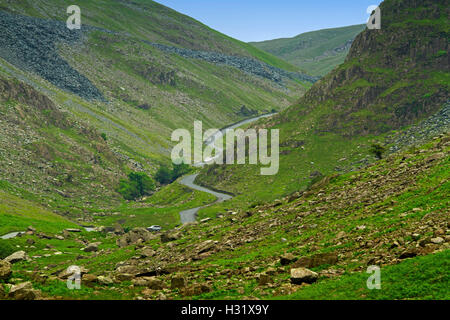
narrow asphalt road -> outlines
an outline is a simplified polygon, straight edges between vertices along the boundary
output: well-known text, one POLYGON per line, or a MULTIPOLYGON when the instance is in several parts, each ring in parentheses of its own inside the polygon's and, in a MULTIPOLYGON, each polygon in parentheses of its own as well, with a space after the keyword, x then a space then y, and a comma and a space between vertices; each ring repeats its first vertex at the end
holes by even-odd
MULTIPOLYGON (((180 212, 181 222, 184 224, 194 222, 196 221, 197 214, 200 209, 207 207, 213 204, 223 202, 232 198, 232 196, 230 195, 214 191, 196 184, 195 185, 195 180, 199 174, 195 174, 184 177, 179 183, 192 189, 208 193, 214 195, 217 199, 216 201, 208 205, 194 208, 186 210, 180 212)), ((263 118, 269 117, 275 114, 265 114, 267 115, 262 115, 249 119, 244 120, 239 122, 220 130, 223 134, 226 130, 238 128, 243 125, 251 123, 263 118)), ((207 139, 206 144, 208 145, 212 144, 217 136, 216 134, 207 139)), ((196 165, 201 167, 207 164, 205 163, 201 163, 196 165)))
POLYGON ((208 193, 214 195, 217 199, 215 202, 208 205, 194 208, 186 210, 180 212, 181 221, 183 224, 197 221, 196 220, 196 217, 199 210, 215 203, 219 203, 223 202, 232 198, 232 196, 224 193, 217 192, 195 184, 195 180, 199 174, 194 174, 184 177, 179 183, 192 189, 208 193))

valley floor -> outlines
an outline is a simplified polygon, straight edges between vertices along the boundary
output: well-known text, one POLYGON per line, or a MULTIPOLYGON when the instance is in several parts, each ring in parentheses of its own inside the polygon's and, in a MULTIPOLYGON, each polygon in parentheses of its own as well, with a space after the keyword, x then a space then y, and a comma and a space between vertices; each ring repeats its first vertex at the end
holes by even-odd
MULTIPOLYGON (((23 228, 28 223, 34 226, 23 236, 8 240, 0 240, 0 256, 12 262, 1 266, 0 297, 8 299, 34 298, 47 299, 448 299, 449 273, 450 217, 449 213, 450 135, 442 135, 424 146, 389 156, 360 171, 326 177, 305 191, 295 193, 276 202, 258 205, 248 210, 218 212, 217 217, 198 223, 189 224, 161 233, 151 233, 140 227, 150 215, 171 214, 176 217, 181 209, 212 202, 207 194, 185 191, 183 186, 176 184, 169 186, 143 202, 117 209, 117 215, 99 215, 92 220, 97 224, 112 225, 119 215, 125 224, 109 228, 100 228, 98 232, 71 232, 58 229, 74 229, 73 223, 59 221, 48 212, 48 217, 54 224, 40 224, 32 220, 34 210, 23 207, 23 228), (370 264, 381 267, 381 290, 369 290, 366 285, 369 275, 365 272, 370 264), (82 274, 81 290, 68 290, 66 283, 70 265, 80 266, 82 274), (304 268, 314 273, 314 283, 293 281, 290 270, 304 268), (23 251, 10 258, 5 258, 17 250, 23 251)), ((3 224, 1 232, 15 231, 3 224)), ((3 212, 0 217, 4 221, 8 218, 3 212)), ((8 200, 13 204, 18 200, 13 197, 8 200)))

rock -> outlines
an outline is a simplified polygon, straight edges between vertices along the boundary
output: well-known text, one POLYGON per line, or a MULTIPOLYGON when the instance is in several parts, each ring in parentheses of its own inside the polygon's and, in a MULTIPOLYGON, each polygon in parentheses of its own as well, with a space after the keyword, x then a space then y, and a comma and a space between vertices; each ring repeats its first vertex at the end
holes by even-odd
POLYGON ((119 274, 115 275, 115 277, 116 281, 120 282, 131 281, 134 277, 133 275, 125 273, 121 274, 119 274))
POLYGON ((196 248, 197 254, 200 254, 211 251, 215 248, 218 243, 217 241, 210 240, 206 240, 198 245, 196 248))
POLYGON ((298 267, 307 268, 312 268, 327 264, 328 265, 335 265, 338 261, 338 257, 336 253, 320 253, 322 254, 318 254, 308 257, 302 257, 297 260, 293 265, 294 268, 300 268, 298 267))
POLYGON ((83 249, 84 252, 97 252, 98 250, 98 244, 96 243, 92 243, 90 244, 83 249))
POLYGON ((135 286, 142 287, 147 286, 148 282, 144 279, 140 278, 141 279, 134 279, 132 280, 132 284, 135 286))
POLYGON ((99 282, 98 281, 98 277, 94 275, 90 274, 84 274, 82 277, 82 282, 90 284, 95 283, 99 282))
POLYGON ((36 232, 36 229, 34 227, 30 226, 28 226, 27 231, 36 232))
POLYGON ((154 238, 154 235, 146 229, 144 228, 134 228, 129 232, 125 234, 121 237, 116 242, 119 247, 124 247, 135 244, 140 243, 144 243, 154 238))
POLYGON ((181 293, 185 296, 197 296, 206 293, 211 292, 212 290, 211 286, 207 284, 196 284, 192 286, 184 289, 181 293))
POLYGON ((139 251, 139 255, 140 253, 141 257, 143 257, 147 258, 152 257, 155 255, 156 255, 156 251, 155 251, 151 248, 150 248, 147 247, 142 249, 139 251))
POLYGON ((416 257, 418 254, 417 250, 413 249, 411 249, 404 251, 399 257, 399 259, 404 259, 416 257))
POLYGON ((8 297, 15 300, 35 300, 39 298, 40 298, 40 292, 37 290, 33 290, 31 282, 25 282, 20 284, 14 285, 12 286, 9 292, 8 297))
POLYGON ((165 288, 164 282, 161 280, 155 277, 145 277, 145 278, 147 282, 147 287, 153 290, 161 290, 165 288))
POLYGON ((110 277, 106 276, 98 276, 98 278, 97 279, 99 284, 106 285, 110 285, 114 283, 112 279, 110 277))
POLYGON ((177 289, 182 289, 186 287, 187 283, 186 277, 179 275, 177 276, 172 277, 171 282, 171 288, 172 290, 177 289))
POLYGON ((445 240, 441 237, 435 237, 437 238, 432 238, 430 241, 435 244, 441 244, 445 242, 445 240))
POLYGON ((172 242, 170 241, 175 241, 181 238, 181 234, 179 232, 175 233, 171 233, 168 232, 161 234, 161 242, 163 243, 172 242))
POLYGON ((4 261, 14 264, 14 263, 26 260, 29 260, 29 258, 25 251, 20 251, 16 252, 4 259, 4 261))
POLYGON ((278 271, 276 271, 278 270, 272 267, 271 267, 267 269, 265 273, 272 276, 276 275, 278 271))
POLYGON ((294 284, 301 284, 306 283, 310 284, 316 282, 318 278, 318 274, 308 269, 304 268, 294 268, 296 269, 291 269, 291 282, 294 284))
POLYGON ((30 238, 26 240, 26 243, 30 245, 31 245, 35 244, 35 240, 30 238))
POLYGON ((273 280, 271 276, 267 274, 263 273, 259 275, 258 274, 257 281, 260 286, 263 286, 268 284, 273 283, 273 280))
POLYGON ((136 274, 138 273, 138 269, 135 265, 131 265, 123 264, 125 265, 120 265, 114 270, 118 273, 136 274))
POLYGON ((0 260, 0 281, 3 280, 8 280, 12 273, 11 266, 11 265, 8 261, 0 260))
POLYGON ((290 264, 296 261, 297 260, 293 254, 292 253, 288 253, 283 255, 280 257, 280 262, 282 266, 285 266, 290 264))
POLYGON ((41 232, 37 234, 37 237, 41 239, 51 240, 53 237, 42 232, 41 232))

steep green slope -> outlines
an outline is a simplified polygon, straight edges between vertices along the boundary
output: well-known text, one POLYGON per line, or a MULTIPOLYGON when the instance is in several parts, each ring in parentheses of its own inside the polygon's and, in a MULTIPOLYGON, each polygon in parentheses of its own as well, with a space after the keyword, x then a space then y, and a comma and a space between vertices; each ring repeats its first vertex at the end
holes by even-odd
MULTIPOLYGON (((436 131, 430 129, 436 122, 438 131, 444 132, 450 128, 448 108, 449 93, 449 23, 447 18, 448 10, 444 1, 402 1, 388 0, 382 3, 383 26, 381 30, 366 30, 356 37, 346 61, 312 87, 297 103, 273 118, 262 120, 255 127, 273 128, 280 129, 281 149, 279 173, 274 176, 260 177, 258 166, 249 165, 219 166, 206 168, 199 177, 200 182, 238 195, 228 206, 242 207, 254 202, 272 200, 303 188, 318 175, 346 171, 366 165, 376 159, 369 152, 370 146, 375 143, 384 144, 387 136, 396 135, 409 126, 436 115, 433 121, 425 121, 427 127, 416 137, 435 135, 436 131)), ((397 151, 402 145, 395 139, 387 139, 385 143, 397 151)), ((215 208, 211 208, 206 214, 212 214, 215 208)), ((411 134, 411 141, 416 138, 411 134)))
POLYGON ((328 29, 304 33, 292 38, 277 39, 260 42, 252 42, 251 44, 260 49, 268 52, 287 61, 316 76, 324 76, 338 65, 344 62, 353 41, 356 36, 365 29, 365 25, 356 25, 347 27, 328 29))
POLYGON ((162 163, 170 164, 171 134, 174 129, 181 128, 193 130, 193 120, 202 120, 205 128, 219 128, 247 117, 241 111, 242 106, 256 113, 264 113, 285 108, 300 97, 312 83, 310 77, 299 73, 297 68, 249 45, 223 35, 190 18, 152 1, 80 1, 82 30, 69 31, 65 26, 67 2, 58 0, 20 1, 6 1, 0 0, 1 47, 0 52, 0 78, 5 85, 0 87, 0 108, 2 112, 0 174, 2 179, 42 197, 40 201, 63 213, 75 213, 80 217, 121 205, 123 200, 115 190, 120 178, 130 171, 144 171, 152 175, 162 163), (23 88, 41 100, 24 101, 20 93, 23 88), (63 124, 52 121, 54 115, 65 119, 63 124), (10 95, 12 88, 19 88, 17 95, 10 95))
POLYGON ((36 206, 36 203, 31 202, 10 194, 4 191, 0 190, 0 237, 10 232, 19 232, 26 231, 29 226, 37 228, 42 232, 50 232, 54 233, 59 232, 67 228, 73 228, 78 226, 57 214, 40 207, 36 206))
POLYGON ((15 79, 3 78, 0 74, 0 179, 8 182, 18 188, 34 195, 31 200, 39 202, 45 206, 65 214, 74 214, 81 216, 95 205, 106 204, 112 205, 120 203, 120 197, 115 191, 115 187, 125 172, 124 163, 116 157, 104 139, 95 129, 68 117, 67 113, 63 112, 46 96, 29 85, 15 79))
POLYGON ((299 192, 276 202, 230 212, 223 212, 220 216, 201 223, 187 225, 163 234, 147 234, 143 241, 139 235, 144 231, 137 229, 129 233, 135 237, 125 248, 117 246, 130 235, 107 233, 84 233, 69 235, 63 240, 44 240, 32 235, 11 241, 33 256, 49 255, 12 265, 14 277, 32 281, 45 297, 92 299, 239 299, 247 298, 272 299, 288 296, 292 299, 319 299, 323 298, 358 299, 442 299, 448 297, 449 211, 450 135, 442 135, 426 144, 388 157, 360 171, 325 177, 313 185, 308 192, 299 192), (75 260, 78 266, 88 269, 82 281, 82 290, 68 290, 65 284, 64 272, 75 260), (290 268, 306 267, 320 274, 317 283, 310 285, 295 285, 290 282, 290 268), (366 285, 369 275, 364 272, 370 264, 381 267, 381 290, 369 290, 366 285), (99 242, 98 252, 82 252, 86 242, 99 242), (29 238, 36 241, 34 248, 23 247, 29 238), (43 250, 48 242, 55 246, 50 250, 43 250), (31 275, 27 270, 40 270, 39 274, 31 275), (412 275, 418 275, 417 281, 412 281, 412 275), (50 254, 57 251, 65 253, 58 255, 50 254), (179 285, 171 287, 171 282, 179 285))
MULTIPOLYGON (((123 0, 116 1, 101 0, 97 1, 83 0, 76 3, 80 8, 82 16, 82 23, 121 33, 126 33, 136 38, 144 39, 150 41, 190 49, 220 52, 232 55, 251 56, 274 66, 291 71, 299 70, 284 61, 252 47, 247 44, 222 34, 185 15, 179 13, 169 8, 150 0, 127 1, 123 0)), ((67 17, 66 10, 68 6, 67 1, 59 0, 44 0, 34 1, 28 0, 17 2, 13 2, 2 0, 0 4, 0 9, 9 12, 47 19, 66 21, 67 17)))

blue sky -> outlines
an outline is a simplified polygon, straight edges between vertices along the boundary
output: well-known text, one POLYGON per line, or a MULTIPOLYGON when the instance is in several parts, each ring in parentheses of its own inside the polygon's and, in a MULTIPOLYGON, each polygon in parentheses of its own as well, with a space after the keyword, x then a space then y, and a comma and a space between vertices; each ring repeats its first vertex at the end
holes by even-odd
POLYGON ((223 33, 243 41, 258 41, 295 36, 301 33, 322 29, 360 24, 366 22, 369 16, 366 11, 370 5, 377 5, 383 1, 377 0, 254 0, 157 0, 155 1, 190 16, 223 33))

